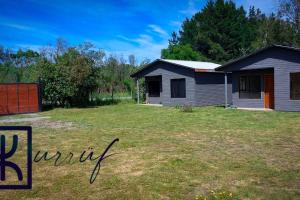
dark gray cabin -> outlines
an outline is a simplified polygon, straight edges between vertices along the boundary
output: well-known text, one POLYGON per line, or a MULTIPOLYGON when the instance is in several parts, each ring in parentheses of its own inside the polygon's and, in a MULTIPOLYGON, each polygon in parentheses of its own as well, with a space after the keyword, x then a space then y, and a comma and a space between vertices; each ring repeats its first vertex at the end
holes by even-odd
MULTIPOLYGON (((212 63, 203 62, 187 61, 172 60, 158 59, 148 65, 130 76, 134 77, 137 81, 137 87, 139 89, 138 80, 145 77, 146 91, 146 103, 151 104, 160 104, 169 106, 184 105, 200 106, 213 105, 219 105, 224 104, 225 99, 224 76, 224 72, 216 72, 214 69, 220 65, 212 63)), ((228 97, 227 101, 231 104, 231 77, 228 76, 228 97)))
POLYGON ((272 46, 262 49, 254 53, 228 63, 216 69, 218 71, 222 71, 232 74, 232 103, 234 107, 247 108, 273 109, 281 111, 300 111, 300 49, 276 45, 272 45, 272 46))

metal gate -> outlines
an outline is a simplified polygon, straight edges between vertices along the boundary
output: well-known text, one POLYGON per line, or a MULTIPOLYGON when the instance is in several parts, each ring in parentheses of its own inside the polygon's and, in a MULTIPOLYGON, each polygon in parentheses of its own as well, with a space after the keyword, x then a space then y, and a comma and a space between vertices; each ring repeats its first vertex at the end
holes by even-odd
POLYGON ((40 110, 41 103, 40 102, 39 92, 39 88, 38 84, 34 83, 11 83, 6 84, 0 84, 0 115, 14 114, 21 113, 26 113, 39 112, 40 110))

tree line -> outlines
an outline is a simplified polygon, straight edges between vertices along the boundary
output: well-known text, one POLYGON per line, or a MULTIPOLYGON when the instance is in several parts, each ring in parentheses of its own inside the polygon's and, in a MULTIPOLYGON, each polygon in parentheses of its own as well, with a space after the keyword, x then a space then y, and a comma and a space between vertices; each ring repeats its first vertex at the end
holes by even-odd
MULTIPOLYGON (((43 102, 55 106, 73 106, 94 104, 98 93, 109 93, 113 100, 115 92, 128 92, 134 96, 135 86, 134 80, 129 75, 150 62, 147 59, 137 64, 134 54, 125 59, 121 56, 111 55, 106 55, 104 51, 87 42, 76 46, 69 46, 66 40, 59 38, 54 46, 45 46, 38 52, 31 50, 21 50, 15 51, 0 46, 0 83, 23 82, 39 82, 42 87, 43 102)), ((180 32, 173 32, 166 49, 162 49, 161 57, 169 59, 209 61, 223 63, 254 51, 258 49, 275 43, 289 46, 300 47, 300 0, 280 0, 280 5, 277 12, 267 15, 254 7, 250 7, 248 14, 243 7, 237 7, 233 1, 221 0, 209 0, 204 8, 189 19, 183 20, 180 32)), ((141 83, 142 98, 145 96, 145 82, 141 83)))
MULTIPOLYGON (((55 106, 78 106, 89 105, 99 93, 110 93, 113 101, 115 92, 133 93, 135 86, 134 82, 129 76, 140 66, 137 63, 134 55, 130 55, 126 61, 122 56, 112 55, 106 55, 104 51, 96 48, 92 43, 84 43, 74 47, 70 47, 64 39, 58 39, 54 47, 44 47, 38 52, 31 50, 19 50, 15 52, 7 48, 0 47, 0 83, 33 82, 39 82, 42 88, 42 92, 43 102, 55 106)), ((146 60, 140 64, 143 65, 150 61, 146 60)))
MULTIPOLYGON (((264 14, 261 10, 252 6, 247 13, 243 7, 237 7, 233 1, 219 0, 209 0, 204 8, 189 19, 187 18, 182 24, 180 32, 173 32, 169 42, 168 48, 162 50, 161 57, 171 59, 189 60, 210 61, 220 63, 228 62, 228 61, 250 53, 260 48, 268 46, 272 44, 277 44, 296 47, 300 47, 300 0, 280 0, 278 8, 276 12, 269 15, 264 14)), ((275 5, 278 1, 274 0, 275 5)))

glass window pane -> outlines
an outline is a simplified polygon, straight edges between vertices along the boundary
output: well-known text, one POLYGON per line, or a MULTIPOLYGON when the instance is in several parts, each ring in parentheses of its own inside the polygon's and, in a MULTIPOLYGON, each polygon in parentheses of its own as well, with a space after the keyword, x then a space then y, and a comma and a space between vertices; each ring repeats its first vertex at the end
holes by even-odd
POLYGON ((171 79, 171 98, 186 98, 186 88, 185 79, 171 79))
POLYGON ((295 100, 300 100, 300 72, 296 73, 291 73, 290 76, 290 99, 295 100))
POLYGON ((260 99, 261 97, 261 76, 257 75, 242 75, 244 76, 240 76, 239 87, 239 98, 244 99, 260 99))

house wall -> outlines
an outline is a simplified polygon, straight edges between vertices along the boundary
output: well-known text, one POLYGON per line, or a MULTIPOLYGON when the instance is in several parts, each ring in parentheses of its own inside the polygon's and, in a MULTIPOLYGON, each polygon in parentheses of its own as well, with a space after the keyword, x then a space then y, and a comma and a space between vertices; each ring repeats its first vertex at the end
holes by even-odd
POLYGON ((273 73, 273 69, 266 69, 264 70, 242 71, 232 73, 232 98, 233 106, 243 108, 264 108, 264 74, 269 74, 273 73), (239 96, 239 80, 241 75, 259 75, 261 78, 261 98, 259 99, 241 99, 239 96))
POLYGON ((300 72, 300 52, 292 52, 290 53, 285 55, 284 59, 280 60, 276 63, 274 71, 275 81, 275 108, 276 110, 285 111, 300 111, 300 100, 291 100, 290 97, 290 73, 296 72, 300 72))
MULTIPOLYGON (((196 94, 195 95, 196 103, 198 106, 215 105, 224 105, 225 101, 225 93, 224 84, 225 78, 223 73, 196 73, 195 77, 196 81, 196 91, 195 89, 196 94)), ((228 92, 227 96, 228 98, 228 103, 231 104, 232 102, 232 93, 231 74, 227 74, 228 88, 227 90, 228 92)))
MULTIPOLYGON (((169 106, 184 105, 202 106, 211 105, 224 105, 225 101, 224 86, 224 73, 208 73, 210 72, 197 73, 192 69, 182 67, 166 63, 161 62, 154 65, 140 72, 138 78, 145 77, 162 75, 162 90, 159 97, 149 97, 147 90, 146 93, 146 99, 147 103, 156 104, 161 104, 169 106), (186 98, 171 98, 171 84, 170 86, 171 79, 178 79, 181 78, 186 78, 186 98)), ((231 74, 228 77, 228 102, 231 103, 231 74)))
POLYGON ((146 69, 139 74, 139 77, 150 76, 154 76, 161 75, 162 77, 162 91, 160 95, 160 97, 150 97, 148 96, 148 92, 146 90, 146 99, 147 103, 156 104, 161 104, 169 106, 182 105, 191 105, 195 106, 196 105, 195 100, 195 85, 194 70, 177 66, 175 65, 164 63, 159 63, 157 64, 152 66, 146 69), (173 79, 177 79, 180 78, 185 78, 186 82, 186 98, 171 98, 171 91, 170 80, 173 79))
MULTIPOLYGON (((263 97, 264 95, 262 90, 262 98, 259 100, 247 100, 238 98, 238 75, 244 71, 250 70, 270 68, 274 70, 274 92, 275 110, 288 111, 300 111, 300 100, 290 100, 290 72, 300 72, 300 52, 295 51, 286 49, 278 48, 272 48, 267 50, 236 63, 229 66, 225 71, 233 71, 233 105, 238 107, 259 108, 264 108, 264 101, 263 97)), ((263 90, 263 84, 262 87, 263 90)))

